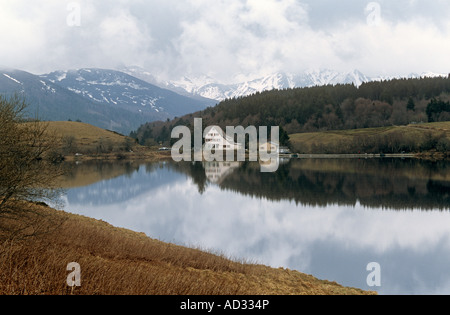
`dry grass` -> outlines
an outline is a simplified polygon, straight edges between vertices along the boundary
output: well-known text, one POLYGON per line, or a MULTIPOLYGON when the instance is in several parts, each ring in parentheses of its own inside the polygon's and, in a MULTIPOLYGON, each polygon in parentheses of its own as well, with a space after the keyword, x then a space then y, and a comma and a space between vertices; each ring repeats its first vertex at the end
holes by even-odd
POLYGON ((95 149, 101 139, 111 144, 116 148, 122 145, 127 138, 125 136, 84 123, 76 122, 67 122, 47 122, 44 124, 48 124, 48 131, 53 132, 61 138, 68 137, 74 137, 75 139, 76 146, 82 148, 88 148, 95 149))
POLYGON ((170 152, 159 152, 157 148, 151 148, 139 145, 132 138, 119 134, 115 132, 99 128, 89 124, 78 122, 63 121, 61 122, 42 122, 47 128, 47 133, 56 139, 55 143, 57 152, 63 155, 66 161, 99 160, 136 160, 145 161, 166 159, 170 158, 170 152))
MULTIPOLYGON (((401 136, 404 141, 413 143, 417 145, 425 141, 429 134, 436 136, 443 135, 450 140, 450 122, 415 124, 404 126, 399 126, 359 129, 353 130, 331 131, 307 133, 303 133, 290 135, 291 142, 296 151, 307 153, 316 153, 311 147, 318 146, 329 148, 334 148, 338 143, 340 147, 344 147, 355 142, 355 139, 363 137, 367 139, 378 136, 397 137, 401 136)), ((357 152, 346 152, 349 153, 359 153, 357 152)))
POLYGON ((69 214, 42 206, 23 204, 35 208, 46 217, 51 218, 53 223, 59 222, 63 223, 56 230, 28 239, 2 242, 0 248, 0 295, 67 295, 71 294, 86 295, 302 295, 337 295, 368 294, 361 290, 343 287, 337 284, 319 280, 296 271, 279 269, 233 261, 221 256, 194 249, 177 246, 150 239, 146 235, 114 227, 104 222, 69 214), (78 262, 81 267, 81 286, 73 289, 67 286, 66 280, 70 272, 65 269, 70 262, 78 262))

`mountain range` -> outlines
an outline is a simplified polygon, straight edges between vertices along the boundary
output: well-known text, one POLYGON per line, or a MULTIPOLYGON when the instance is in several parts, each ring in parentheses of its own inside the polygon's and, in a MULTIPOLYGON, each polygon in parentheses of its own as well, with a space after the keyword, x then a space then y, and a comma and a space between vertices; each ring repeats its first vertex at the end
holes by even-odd
POLYGON ((129 67, 120 69, 127 73, 140 78, 146 81, 181 94, 193 96, 203 97, 220 101, 231 98, 242 97, 250 95, 258 92, 269 91, 275 89, 284 89, 343 84, 353 84, 358 87, 362 84, 366 82, 406 78, 435 77, 440 76, 446 77, 449 74, 441 74, 429 72, 420 74, 412 73, 408 75, 402 76, 369 77, 357 70, 345 72, 341 72, 333 70, 308 70, 299 74, 280 72, 258 78, 230 84, 224 84, 219 82, 208 76, 192 77, 182 77, 181 79, 168 81, 159 79, 144 69, 137 67, 129 67))
MULTIPOLYGON (((300 74, 278 73, 239 83, 223 84, 207 76, 192 78, 184 77, 178 80, 162 80, 150 72, 138 67, 126 67, 118 70, 100 69, 91 68, 53 72, 46 74, 38 75, 15 69, 0 69, 0 94, 10 95, 17 93, 23 96, 29 105, 28 116, 51 121, 80 120, 95 126, 124 134, 128 134, 148 122, 170 119, 199 111, 215 105, 225 99, 242 97, 267 90, 342 84, 352 84, 359 86, 364 82, 393 79, 393 77, 371 78, 356 70, 348 72, 341 72, 330 70, 306 71, 300 74)), ((446 76, 442 74, 427 73, 419 75, 413 74, 404 77, 408 78, 446 76)))
POLYGON ((170 119, 204 109, 209 106, 215 105, 217 101, 198 97, 194 98, 183 96, 166 89, 161 88, 119 71, 102 69, 85 69, 65 71, 57 71, 42 75, 36 75, 20 70, 10 69, 8 70, 0 70, 0 94, 11 95, 16 93, 24 97, 28 105, 28 116, 50 121, 79 120, 106 129, 125 134, 137 129, 142 124, 153 121, 170 119))
POLYGON ((284 89, 316 86, 343 84, 349 84, 353 83, 358 86, 365 82, 370 81, 369 78, 357 70, 350 72, 343 73, 330 70, 323 70, 319 71, 309 71, 299 74, 292 74, 280 72, 259 78, 238 83, 226 85, 213 82, 210 78, 206 78, 206 84, 201 84, 202 79, 196 79, 182 78, 181 80, 170 82, 167 88, 172 86, 184 89, 193 94, 220 100, 231 98, 247 96, 259 92, 268 91, 276 89, 280 90, 284 89))

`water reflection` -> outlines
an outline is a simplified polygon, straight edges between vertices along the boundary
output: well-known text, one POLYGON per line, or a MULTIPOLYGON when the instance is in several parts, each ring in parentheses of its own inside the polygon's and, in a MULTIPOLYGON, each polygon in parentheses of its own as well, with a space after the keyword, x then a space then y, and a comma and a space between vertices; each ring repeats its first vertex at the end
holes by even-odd
MULTIPOLYGON (((114 225, 143 232, 152 237, 183 245, 196 245, 221 251, 234 257, 245 258, 276 267, 283 266, 347 285, 366 289, 367 266, 368 262, 379 262, 382 267, 382 287, 377 289, 380 293, 405 294, 450 293, 450 273, 446 272, 450 261, 450 214, 446 211, 449 207, 450 169, 448 164, 405 160, 295 160, 282 162, 277 173, 261 173, 258 163, 160 163, 144 165, 124 165, 122 177, 114 165, 114 175, 90 185, 69 189, 66 198, 66 210, 104 220, 114 225)), ((84 168, 96 169, 91 164, 73 167, 73 173, 82 172, 84 168)), ((102 173, 108 167, 102 165, 102 173)))
MULTIPOLYGON (((450 169, 448 164, 443 162, 429 162, 414 160, 399 160, 395 159, 385 160, 343 160, 283 160, 277 173, 262 173, 256 163, 216 162, 198 164, 196 168, 189 168, 187 172, 190 176, 197 178, 205 172, 207 180, 223 189, 254 197, 265 198, 274 201, 288 200, 303 205, 318 206, 337 205, 354 206, 358 203, 366 207, 405 210, 413 209, 434 210, 438 209, 443 210, 450 208, 450 169)), ((204 188, 205 182, 198 186, 201 192, 204 188)), ((177 170, 185 172, 182 166, 178 165, 177 170)))
POLYGON ((207 162, 203 163, 205 174, 208 180, 209 181, 215 184, 219 184, 223 182, 224 179, 230 175, 237 169, 241 166, 241 162, 207 162))

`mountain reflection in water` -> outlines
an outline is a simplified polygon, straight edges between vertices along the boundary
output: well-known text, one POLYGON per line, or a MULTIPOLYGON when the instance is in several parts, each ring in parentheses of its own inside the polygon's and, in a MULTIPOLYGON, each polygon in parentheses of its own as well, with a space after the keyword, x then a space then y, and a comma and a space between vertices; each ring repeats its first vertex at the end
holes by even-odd
POLYGON ((374 289, 383 294, 409 294, 450 293, 450 274, 447 270, 450 263, 450 180, 450 163, 393 159, 345 160, 283 160, 277 173, 261 173, 259 163, 180 163, 166 162, 143 164, 93 162, 67 166, 72 172, 64 181, 67 189, 65 210, 106 221, 114 225, 145 233, 151 237, 183 245, 199 246, 220 251, 230 256, 247 259, 275 267, 284 267, 301 271, 320 278, 363 289, 374 289), (367 274, 366 267, 369 262, 378 262, 382 268, 382 287, 368 288, 366 282, 367 274))

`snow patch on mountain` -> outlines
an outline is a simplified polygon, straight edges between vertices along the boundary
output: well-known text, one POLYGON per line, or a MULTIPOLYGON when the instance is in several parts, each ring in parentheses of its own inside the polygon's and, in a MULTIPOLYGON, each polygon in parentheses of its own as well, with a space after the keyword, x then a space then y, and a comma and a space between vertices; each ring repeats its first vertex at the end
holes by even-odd
POLYGON ((18 84, 22 85, 23 84, 19 81, 12 77, 7 74, 3 73, 4 76, 18 84))
POLYGON ((44 91, 52 92, 50 93, 56 94, 56 89, 48 85, 45 81, 41 80, 40 81, 43 86, 42 89, 44 91))

